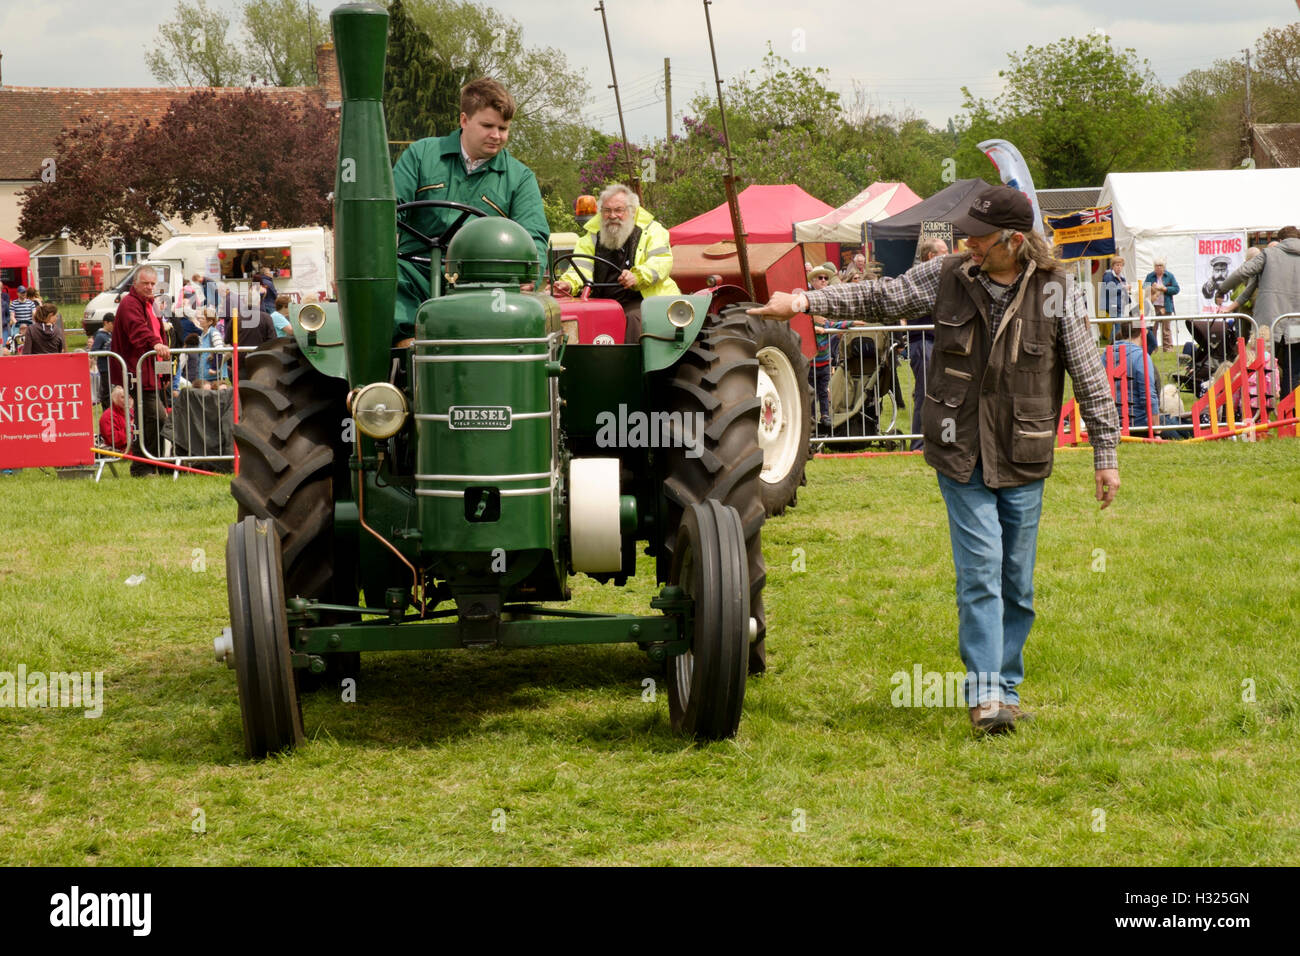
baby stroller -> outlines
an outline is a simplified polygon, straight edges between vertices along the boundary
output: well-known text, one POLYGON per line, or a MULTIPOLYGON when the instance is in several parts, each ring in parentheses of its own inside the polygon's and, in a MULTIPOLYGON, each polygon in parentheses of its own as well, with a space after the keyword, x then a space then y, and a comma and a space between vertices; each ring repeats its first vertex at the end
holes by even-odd
MULTIPOLYGON (((833 371, 829 385, 833 437, 861 437, 897 433, 898 412, 902 404, 898 397, 895 348, 892 338, 887 333, 850 331, 843 334, 840 347, 841 362, 833 371)), ((841 442, 836 447, 845 447, 841 442)))
POLYGON ((1239 335, 1236 320, 1231 318, 1222 319, 1210 318, 1183 320, 1193 337, 1193 341, 1185 344, 1179 358, 1179 370, 1172 377, 1180 390, 1189 392, 1195 399, 1203 396, 1216 376, 1237 357, 1239 335))

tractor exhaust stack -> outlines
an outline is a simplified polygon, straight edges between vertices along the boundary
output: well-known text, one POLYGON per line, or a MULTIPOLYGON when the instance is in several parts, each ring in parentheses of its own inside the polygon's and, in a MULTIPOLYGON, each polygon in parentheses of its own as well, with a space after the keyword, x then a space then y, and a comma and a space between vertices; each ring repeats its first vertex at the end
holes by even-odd
POLYGON ((382 101, 389 16, 383 7, 373 3, 351 3, 336 8, 331 15, 342 94, 338 163, 335 190, 335 260, 340 314, 349 380, 354 387, 387 380, 396 295, 396 202, 393 175, 388 159, 387 133, 382 101))

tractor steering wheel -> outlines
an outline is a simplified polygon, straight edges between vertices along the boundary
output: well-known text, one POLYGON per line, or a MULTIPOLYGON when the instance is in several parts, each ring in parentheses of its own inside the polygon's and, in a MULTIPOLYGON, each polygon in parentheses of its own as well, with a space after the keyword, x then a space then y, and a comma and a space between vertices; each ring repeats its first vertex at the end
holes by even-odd
POLYGON ((573 252, 568 252, 556 257, 552 264, 552 287, 559 279, 561 272, 559 268, 560 263, 565 262, 569 263, 582 281, 582 288, 624 288, 617 281, 613 282, 596 283, 584 273, 574 260, 578 258, 587 259, 606 265, 620 273, 624 270, 619 264, 603 257, 573 252))
MULTIPOLYGON (((397 205, 396 210, 398 217, 396 223, 398 229, 424 243, 428 250, 441 249, 445 250, 450 241, 463 225, 468 217, 486 217, 488 214, 475 207, 452 201, 435 199, 408 202, 397 205), (447 208, 460 211, 461 215, 446 229, 439 236, 429 237, 401 218, 401 214, 407 210, 422 208, 447 208)), ((427 275, 431 262, 431 257, 413 252, 399 252, 396 258, 422 267, 427 275)))

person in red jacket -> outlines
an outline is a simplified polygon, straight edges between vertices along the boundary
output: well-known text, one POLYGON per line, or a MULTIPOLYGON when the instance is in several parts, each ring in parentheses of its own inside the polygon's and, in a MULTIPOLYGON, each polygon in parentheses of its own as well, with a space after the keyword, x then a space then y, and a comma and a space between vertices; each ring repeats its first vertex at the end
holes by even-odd
POLYGON ((125 411, 125 391, 120 385, 112 389, 110 404, 104 409, 99 422, 99 435, 103 445, 117 451, 125 451, 130 444, 125 411))
MULTIPOLYGON (((155 269, 145 267, 140 269, 130 290, 121 300, 115 314, 112 350, 123 356, 130 374, 135 375, 139 361, 139 383, 143 393, 138 422, 138 433, 131 442, 130 453, 144 458, 141 440, 156 456, 161 454, 162 423, 166 414, 162 399, 165 387, 163 380, 170 374, 160 374, 155 368, 155 360, 170 361, 170 352, 161 323, 153 308, 154 289, 157 280, 155 269), (141 356, 148 356, 140 363, 141 356)), ((157 467, 132 461, 131 476, 137 476, 160 473, 157 467)), ((110 363, 110 369, 116 384, 125 384, 115 380, 122 374, 116 363, 110 363)))

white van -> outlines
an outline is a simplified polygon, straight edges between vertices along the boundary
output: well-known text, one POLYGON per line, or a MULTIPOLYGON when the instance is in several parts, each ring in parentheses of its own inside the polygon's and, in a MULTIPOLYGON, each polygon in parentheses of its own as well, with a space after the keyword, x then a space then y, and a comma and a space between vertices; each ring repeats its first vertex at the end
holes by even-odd
POLYGON ((167 296, 167 304, 176 302, 193 274, 198 273, 241 292, 247 290, 254 270, 261 265, 270 266, 277 291, 301 302, 325 300, 334 296, 331 230, 321 227, 246 231, 220 234, 177 236, 163 242, 113 287, 93 298, 84 310, 83 323, 90 331, 97 328, 104 319, 113 315, 121 298, 131 287, 140 268, 148 265, 157 272, 156 296, 167 296))

